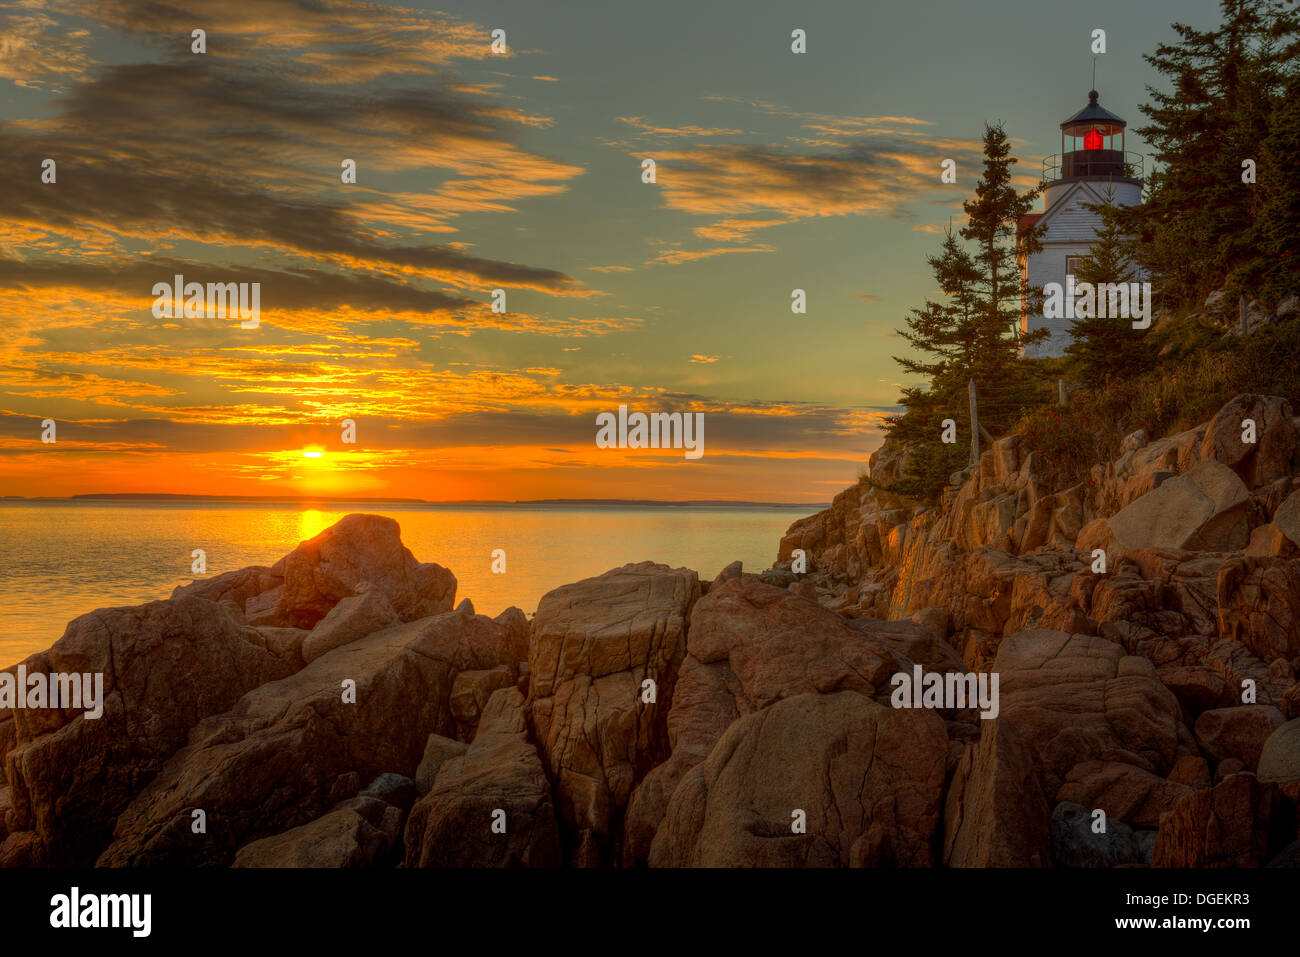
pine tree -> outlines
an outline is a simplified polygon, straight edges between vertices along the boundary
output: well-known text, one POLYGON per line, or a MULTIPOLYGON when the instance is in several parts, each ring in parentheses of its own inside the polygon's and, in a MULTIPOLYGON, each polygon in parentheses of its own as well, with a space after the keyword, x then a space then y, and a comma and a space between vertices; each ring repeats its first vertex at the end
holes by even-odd
POLYGON ((975 380, 982 426, 994 434, 1005 433, 1035 396, 1039 378, 1033 362, 1022 357, 1022 347, 1043 340, 1045 329, 1022 335, 1019 326, 1024 303, 1033 308, 1042 294, 1028 285, 1017 262, 1017 250, 1026 255, 1041 249, 1041 230, 1033 227, 1016 235, 1021 217, 1033 208, 1040 190, 1019 193, 1011 182, 1014 160, 1004 129, 986 125, 984 170, 973 199, 963 205, 968 221, 959 234, 965 245, 949 229, 938 255, 927 258, 945 300, 911 310, 901 334, 923 357, 894 357, 906 371, 926 377, 926 385, 905 388, 900 400, 907 411, 886 421, 889 437, 910 447, 912 465, 899 491, 930 498, 942 488, 951 473, 967 464, 971 431, 967 393, 968 381, 975 380), (941 422, 951 417, 958 425, 958 443, 947 446, 940 441, 941 422))
POLYGON ((1262 196, 1261 210, 1247 239, 1259 252, 1256 267, 1242 280, 1256 287, 1260 298, 1274 301, 1290 293, 1300 292, 1300 76, 1292 78, 1270 121, 1270 132, 1260 152, 1258 188, 1262 196))
POLYGON ((895 490, 926 498, 952 473, 965 466, 969 457, 969 417, 965 397, 967 379, 975 366, 975 351, 980 341, 980 304, 973 291, 979 276, 974 261, 949 228, 939 255, 926 257, 945 302, 926 301, 923 307, 911 310, 901 336, 928 358, 894 357, 907 372, 926 377, 926 387, 905 387, 899 401, 907 411, 887 421, 886 427, 891 437, 913 449, 911 474, 895 490), (951 417, 960 425, 956 444, 938 442, 943 420, 951 417))
POLYGON ((1040 377, 1034 364, 1022 357, 1022 348, 1042 341, 1050 334, 1044 328, 1031 333, 1020 331, 1022 311, 1036 312, 1042 293, 1029 285, 1017 258, 1040 252, 1042 227, 1019 230, 1020 219, 1034 209, 1042 187, 1019 193, 1012 182, 1012 167, 1018 162, 1010 154, 1010 144, 1002 125, 986 126, 984 138, 984 170, 974 199, 962 204, 969 220, 960 235, 975 245, 973 260, 978 274, 973 291, 980 303, 978 341, 969 375, 976 383, 981 424, 994 434, 1005 433, 1035 397, 1040 377))
POLYGON ((1150 122, 1138 131, 1154 147, 1157 166, 1150 175, 1146 202, 1120 214, 1124 231, 1141 237, 1136 256, 1166 306, 1195 303, 1259 255, 1249 239, 1249 229, 1259 209, 1260 192, 1242 183, 1242 159, 1255 158, 1268 133, 1269 118, 1280 92, 1279 56, 1275 38, 1285 14, 1277 0, 1221 0, 1224 22, 1218 30, 1199 31, 1179 22, 1172 25, 1181 40, 1175 44, 1163 44, 1145 58, 1172 83, 1169 92, 1147 87, 1151 102, 1140 107, 1150 122))
POLYGON ((973 291, 979 275, 972 257, 961 246, 949 228, 938 256, 926 257, 940 289, 949 300, 944 303, 927 302, 923 308, 913 310, 901 335, 916 348, 936 358, 929 361, 900 357, 895 360, 908 372, 926 376, 932 381, 939 381, 956 373, 958 377, 972 369, 975 350, 979 341, 979 303, 973 291))
MULTIPOLYGON (((1107 315, 1084 316, 1073 321, 1070 327, 1072 341, 1065 350, 1081 380, 1093 388, 1100 387, 1112 378, 1130 378, 1150 369, 1154 357, 1145 331, 1132 329, 1132 319, 1107 315)), ((1132 240, 1125 235, 1119 223, 1119 206, 1115 203, 1114 190, 1109 189, 1103 203, 1084 205, 1101 218, 1102 224, 1095 229, 1096 239, 1079 264, 1075 276, 1077 283, 1089 283, 1095 287, 1104 283, 1129 283, 1138 279, 1132 256, 1132 240)), ((1102 310, 1099 297, 1095 313, 1110 312, 1109 308, 1102 310)))

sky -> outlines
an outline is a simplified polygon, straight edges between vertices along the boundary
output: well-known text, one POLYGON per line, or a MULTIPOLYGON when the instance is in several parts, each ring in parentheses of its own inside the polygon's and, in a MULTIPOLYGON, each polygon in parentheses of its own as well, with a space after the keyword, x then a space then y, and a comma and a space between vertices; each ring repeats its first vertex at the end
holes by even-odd
MULTIPOLYGON (((97 492, 408 497, 430 499, 642 498, 822 502, 858 478, 905 383, 896 362, 904 316, 935 290, 926 262, 977 180, 984 123, 1004 122, 1028 187, 1059 144, 1059 123, 1088 102, 1094 29, 1106 30, 1106 52, 1095 59, 1101 104, 1140 127, 1145 85, 1159 82, 1141 56, 1173 38, 1173 20, 1208 29, 1218 22, 1216 0, 971 3, 967 0, 888 2, 494 2, 411 4, 269 0, 12 0, 0 3, 0 495, 57 496, 97 492), (703 414, 705 451, 598 448, 596 417, 619 409, 703 414), (260 283, 257 328, 229 318, 155 315, 154 284, 185 281, 260 283), (942 161, 956 160, 957 183, 941 183, 942 161), (805 290, 806 313, 792 314, 792 290, 805 290), (192 52, 194 28, 206 31, 206 53, 192 52), (791 52, 793 30, 805 31, 806 53, 791 52), (355 161, 356 183, 341 182, 343 160, 355 161), (55 160, 55 182, 42 182, 43 160, 55 160), (655 160, 655 182, 643 182, 643 160, 655 160), (343 442, 343 420, 355 422, 355 443, 343 442)), ((1131 129, 1127 149, 1149 152, 1131 129)))

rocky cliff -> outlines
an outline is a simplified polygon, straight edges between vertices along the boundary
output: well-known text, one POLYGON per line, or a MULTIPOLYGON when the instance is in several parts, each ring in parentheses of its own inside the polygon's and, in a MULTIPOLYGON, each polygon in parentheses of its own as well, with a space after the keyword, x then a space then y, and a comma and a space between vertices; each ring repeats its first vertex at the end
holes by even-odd
MULTIPOLYGON (((531 622, 516 608, 490 619, 456 598, 453 574, 410 555, 392 519, 352 514, 279 561, 178 587, 168 600, 78 617, 56 644, 9 673, 103 672, 103 717, 56 709, 0 710, 0 865, 315 867, 580 866, 1241 866, 1295 862, 1300 781, 1300 573, 1296 422, 1280 399, 1243 395, 1202 428, 1153 442, 1137 434, 1091 484, 1049 495, 1035 476, 1032 450, 1013 438, 986 451, 978 469, 959 474, 939 507, 923 508, 863 484, 789 530, 777 567, 755 576, 735 562, 710 583, 690 569, 635 563, 547 593, 531 622), (966 677, 973 695, 923 697, 919 685, 966 677), (1260 441, 1244 448, 1232 423, 1253 414, 1260 441), (794 548, 806 550, 808 574, 788 567, 794 548), (914 701, 896 690, 902 677, 918 681, 914 701)), ((877 480, 902 466, 887 450, 872 457, 877 480)))
POLYGON ((887 445, 872 456, 870 477, 838 495, 829 509, 793 524, 780 544, 777 570, 788 569, 800 548, 808 571, 799 587, 848 619, 912 619, 930 621, 971 671, 1001 672, 1031 647, 1038 666, 1062 681, 1055 694, 1024 708, 1019 678, 1003 673, 1003 715, 1042 762, 1040 779, 1053 810, 1053 842, 1064 834, 1067 805, 1103 810, 1129 827, 1158 829, 1138 858, 1171 865, 1256 864, 1267 858, 1261 833, 1281 819, 1279 840, 1293 836, 1300 750, 1300 425, 1287 401, 1273 396, 1238 395, 1200 426, 1153 440, 1140 431, 1125 437, 1117 460, 1095 465, 1086 481, 1060 492, 1047 489, 1035 470, 1035 453, 1023 436, 1012 435, 983 452, 978 465, 954 474, 938 505, 917 504, 887 490, 906 468, 906 452, 887 445), (1147 728, 1141 743, 1094 740, 1086 726, 1117 702, 1118 689, 1087 693, 1088 674, 1112 657, 1131 697, 1122 720, 1103 719, 1097 731, 1147 728), (1077 648, 1075 665, 1061 656, 1077 648))

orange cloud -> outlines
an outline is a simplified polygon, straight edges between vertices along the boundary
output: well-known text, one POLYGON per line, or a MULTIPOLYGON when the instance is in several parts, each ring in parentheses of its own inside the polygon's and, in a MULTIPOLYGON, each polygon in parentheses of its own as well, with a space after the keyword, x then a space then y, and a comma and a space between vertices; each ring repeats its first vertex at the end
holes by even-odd
POLYGON ((760 244, 755 246, 739 247, 724 247, 695 251, 675 249, 663 250, 653 259, 647 262, 657 264, 678 264, 697 261, 718 256, 739 253, 755 253, 774 252, 775 248, 769 245, 760 244))
POLYGON ((18 87, 64 89, 68 83, 84 78, 95 63, 88 53, 91 37, 89 29, 72 29, 66 21, 57 20, 31 4, 19 4, 17 8, 0 17, 0 79, 11 79, 18 87))
POLYGON ((666 127, 653 125, 636 116, 630 117, 616 117, 617 121, 631 126, 643 133, 664 137, 691 137, 702 138, 718 136, 728 136, 743 135, 745 131, 738 129, 699 127, 701 126, 687 125, 676 127, 666 127))

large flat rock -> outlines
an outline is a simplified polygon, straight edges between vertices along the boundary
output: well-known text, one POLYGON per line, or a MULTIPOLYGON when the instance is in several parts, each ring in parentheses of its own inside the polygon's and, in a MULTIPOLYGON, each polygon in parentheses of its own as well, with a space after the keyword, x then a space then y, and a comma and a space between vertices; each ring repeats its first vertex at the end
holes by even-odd
POLYGON ((459 610, 391 627, 332 650, 295 674, 249 691, 229 712, 207 719, 194 729, 188 745, 175 754, 117 821, 114 843, 100 857, 101 866, 228 864, 238 846, 312 821, 384 771, 414 776, 430 733, 449 734, 454 727, 448 704, 452 684, 458 671, 516 665, 526 653, 527 633, 517 612, 503 614, 498 621, 459 610), (192 810, 203 809, 207 819, 207 834, 192 833, 192 810), (355 704, 344 700, 344 681, 355 682, 355 704))
POLYGON ((557 867, 563 862, 559 832, 549 784, 537 751, 528 740, 524 695, 512 687, 494 691, 484 708, 473 743, 464 754, 442 761, 431 790, 416 802, 406 827, 406 867, 557 867))
POLYGON ((625 864, 644 863, 669 802, 684 775, 707 756, 734 720, 795 695, 851 690, 870 696, 889 693, 891 676, 900 671, 911 672, 912 662, 901 654, 904 648, 938 665, 957 661, 950 648, 946 651, 922 625, 912 622, 882 622, 860 618, 850 623, 812 601, 756 580, 734 579, 713 587, 692 612, 686 655, 675 686, 667 722, 672 755, 652 770, 635 792, 626 812, 622 858, 625 864))
POLYGON ((13 830, 32 831, 49 864, 88 865, 110 840, 115 819, 184 742, 190 729, 202 719, 228 709, 251 688, 287 675, 294 667, 268 649, 260 632, 237 623, 224 607, 202 598, 185 595, 176 599, 123 608, 101 609, 73 620, 58 643, 23 662, 29 673, 103 673, 103 715, 95 720, 73 711, 20 709, 0 711, 0 747, 11 792, 13 830))
POLYGON ((965 750, 947 790, 944 815, 943 863, 949 867, 1050 867, 1050 809, 1043 793, 1035 754, 1021 742, 1010 723, 1000 718, 982 722, 980 738, 965 750))
POLYGON ((941 815, 948 743, 942 720, 934 712, 888 708, 855 691, 796 695, 734 722, 703 762, 688 771, 674 793, 650 854, 650 866, 933 866, 932 846, 941 815), (801 814, 804 832, 794 831, 801 814))
POLYGON ((992 669, 1000 674, 1001 715, 1015 727, 1018 737, 1036 752, 1043 766, 1045 792, 1054 798, 1072 767, 1087 760, 1119 761, 1162 776, 1169 772, 1179 754, 1181 708, 1175 696, 1160 684, 1153 665, 1146 658, 1127 655, 1122 646, 1098 637, 1043 630, 1027 630, 1002 640, 992 669))
POLYGON ((419 563, 401 541, 398 523, 387 517, 352 513, 301 545, 270 569, 284 584, 260 597, 275 599, 261 602, 270 613, 268 619, 249 622, 311 629, 343 599, 375 591, 383 595, 402 621, 410 621, 448 611, 453 607, 457 581, 450 571, 435 563, 419 563))
POLYGON ((1119 549, 1180 549, 1210 551, 1230 551, 1244 548, 1248 540, 1246 514, 1249 492, 1244 482, 1232 469, 1218 461, 1211 460, 1198 463, 1184 474, 1168 479, 1153 490, 1135 500, 1109 519, 1114 546, 1119 549))
POLYGON ((667 756, 667 709, 684 652, 687 620, 702 590, 696 572, 645 562, 553 590, 542 598, 533 624, 528 710, 540 749, 554 784, 559 814, 576 835, 574 842, 582 851, 582 863, 596 863, 606 855, 613 826, 635 785, 648 770, 667 756), (655 703, 642 701, 646 680, 654 682, 655 703))

